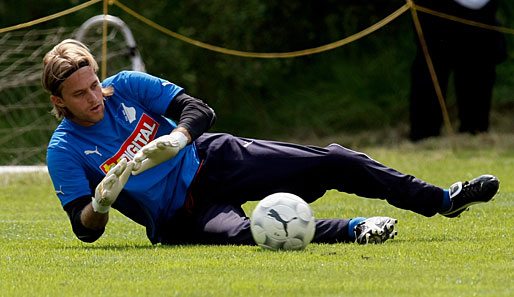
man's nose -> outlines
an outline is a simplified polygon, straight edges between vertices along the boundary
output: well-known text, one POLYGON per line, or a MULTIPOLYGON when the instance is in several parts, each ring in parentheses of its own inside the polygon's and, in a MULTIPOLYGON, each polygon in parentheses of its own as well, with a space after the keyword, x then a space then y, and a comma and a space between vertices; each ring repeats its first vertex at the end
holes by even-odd
POLYGON ((86 95, 88 102, 92 102, 96 101, 96 94, 92 91, 94 90, 88 90, 86 95))

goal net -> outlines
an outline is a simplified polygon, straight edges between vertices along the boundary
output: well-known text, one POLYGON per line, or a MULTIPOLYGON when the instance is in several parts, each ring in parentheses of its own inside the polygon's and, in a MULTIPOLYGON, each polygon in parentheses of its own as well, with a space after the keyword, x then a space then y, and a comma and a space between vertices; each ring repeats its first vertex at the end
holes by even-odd
MULTIPOLYGON (((76 38, 87 44, 100 65, 101 61, 102 41, 102 24, 103 16, 95 16, 78 28, 61 27, 49 29, 39 29, 20 31, 12 31, 0 35, 0 165, 46 165, 46 149, 52 133, 59 123, 50 113, 52 106, 48 94, 43 89, 41 83, 42 60, 46 52, 61 41, 67 38, 76 38)), ((109 17, 108 37, 107 76, 125 69, 131 69, 144 71, 144 64, 140 58, 129 30, 119 18, 109 17)))

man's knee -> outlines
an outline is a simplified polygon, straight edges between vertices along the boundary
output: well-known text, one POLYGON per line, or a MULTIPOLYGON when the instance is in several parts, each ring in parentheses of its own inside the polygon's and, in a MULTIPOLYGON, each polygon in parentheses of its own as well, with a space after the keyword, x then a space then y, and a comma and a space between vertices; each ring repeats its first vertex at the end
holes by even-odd
POLYGON ((221 244, 254 244, 250 228, 250 219, 246 217, 242 209, 228 205, 226 206, 217 206, 212 210, 207 212, 205 219, 201 224, 202 228, 201 232, 206 241, 210 243, 221 244))
POLYGON ((346 171, 353 168, 354 169, 360 167, 365 163, 362 162, 371 161, 371 159, 364 153, 351 150, 344 147, 338 144, 331 144, 326 147, 328 151, 327 158, 327 162, 329 165, 336 166, 337 169, 346 171))

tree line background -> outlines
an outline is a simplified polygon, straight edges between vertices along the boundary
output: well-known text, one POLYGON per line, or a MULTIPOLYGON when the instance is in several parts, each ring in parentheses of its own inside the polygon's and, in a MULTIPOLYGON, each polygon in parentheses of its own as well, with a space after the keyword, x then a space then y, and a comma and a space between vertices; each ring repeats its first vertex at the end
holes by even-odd
MULTIPOLYGON (((217 111, 218 120, 213 130, 233 133, 241 136, 274 138, 295 137, 300 139, 315 135, 321 137, 343 132, 348 133, 371 129, 391 128, 408 124, 408 99, 410 84, 410 66, 415 54, 415 35, 411 14, 407 13, 373 34, 348 45, 327 52, 298 58, 278 59, 258 59, 237 57, 211 52, 172 38, 142 23, 115 6, 109 6, 109 13, 123 19, 132 30, 148 73, 165 78, 185 88, 186 92, 205 101, 217 111)), ((127 6, 164 27, 197 40, 227 48, 255 52, 287 52, 320 46, 346 37, 372 25, 403 5, 403 0, 326 0, 322 1, 230 0, 147 1, 121 0, 127 6)), ((77 0, 15 0, 0 1, 0 28, 22 23, 58 12, 84 2, 77 0)), ((514 36, 506 36, 509 58, 498 67, 498 76, 493 99, 494 112, 502 113, 514 111, 514 36)), ((77 27, 89 18, 103 12, 100 3, 75 13, 37 26, 38 29, 60 26, 77 27)), ((503 0, 497 17, 504 26, 514 28, 514 2, 503 0)), ((451 88, 447 101, 451 119, 456 119, 456 108, 451 88)))

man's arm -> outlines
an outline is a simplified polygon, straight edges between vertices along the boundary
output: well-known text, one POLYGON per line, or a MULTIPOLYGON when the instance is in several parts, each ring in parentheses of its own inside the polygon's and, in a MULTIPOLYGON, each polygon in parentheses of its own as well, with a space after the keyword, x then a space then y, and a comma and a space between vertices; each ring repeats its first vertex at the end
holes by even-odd
POLYGON ((82 241, 92 243, 102 236, 103 233, 108 220, 108 213, 102 214, 94 212, 92 205, 91 198, 89 195, 80 197, 70 202, 64 206, 64 209, 67 213, 71 223, 74 234, 82 241))
POLYGON ((187 138, 187 144, 191 144, 193 140, 191 135, 187 129, 183 127, 179 126, 172 131, 173 132, 180 132, 184 134, 187 138))
POLYGON ((136 153, 133 160, 135 163, 132 174, 137 175, 172 158, 182 149, 187 145, 191 143, 210 128, 214 124, 216 117, 213 109, 202 101, 198 99, 181 92, 173 98, 166 111, 165 116, 178 121, 178 126, 168 135, 163 135, 146 145, 136 153))
POLYGON ((80 216, 81 222, 84 227, 88 229, 99 231, 104 229, 108 221, 109 216, 109 212, 105 213, 99 213, 94 211, 92 204, 90 201, 83 209, 80 216))
POLYGON ((191 142, 197 139, 202 134, 212 127, 215 122, 216 118, 214 110, 201 100, 190 96, 182 91, 170 103, 166 111, 165 116, 178 121, 178 128, 184 128, 189 134, 189 138, 191 142))
POLYGON ((74 232, 80 240, 87 242, 92 242, 99 238, 103 233, 108 220, 108 214, 111 206, 115 201, 130 177, 134 162, 128 162, 123 158, 115 167, 111 169, 98 185, 95 190, 95 194, 92 198, 88 196, 82 196, 70 202, 64 207, 70 218, 74 232))

